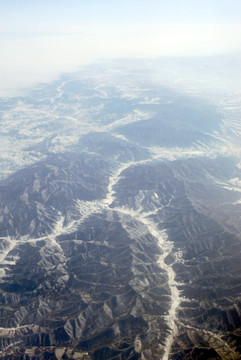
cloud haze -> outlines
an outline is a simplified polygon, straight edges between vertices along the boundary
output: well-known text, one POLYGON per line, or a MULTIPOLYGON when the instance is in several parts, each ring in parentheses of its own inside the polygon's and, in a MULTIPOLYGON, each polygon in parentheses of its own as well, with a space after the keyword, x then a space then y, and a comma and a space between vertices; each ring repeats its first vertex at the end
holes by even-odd
POLYGON ((84 65, 101 58, 154 58, 162 56, 201 56, 240 51, 241 47, 241 24, 237 21, 241 9, 238 1, 193 1, 187 0, 153 1, 135 1, 111 2, 107 0, 98 2, 70 1, 44 1, 39 4, 24 0, 20 2, 11 1, 12 6, 1 3, 0 8, 1 12, 0 41, 2 52, 0 60, 0 88, 1 94, 13 92, 17 88, 23 87, 35 82, 51 80, 62 72, 75 70, 84 65))

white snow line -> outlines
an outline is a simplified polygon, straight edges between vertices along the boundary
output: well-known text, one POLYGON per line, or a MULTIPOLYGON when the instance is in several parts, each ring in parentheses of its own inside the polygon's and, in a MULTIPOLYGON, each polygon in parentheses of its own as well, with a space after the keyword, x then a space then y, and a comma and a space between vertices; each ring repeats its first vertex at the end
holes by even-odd
MULTIPOLYGON (((165 258, 170 254, 173 253, 173 245, 168 239, 165 231, 159 231, 156 226, 154 222, 146 218, 151 212, 145 213, 142 208, 138 211, 129 210, 123 207, 121 208, 113 208, 113 210, 132 217, 139 221, 147 227, 148 231, 151 235, 157 239, 159 247, 163 251, 159 258, 158 262, 161 268, 167 273, 168 277, 168 284, 170 289, 171 305, 168 314, 166 318, 167 323, 170 329, 170 333, 166 339, 164 350, 164 354, 161 360, 168 360, 172 345, 175 338, 177 336, 178 330, 176 323, 177 319, 177 310, 179 306, 182 299, 178 287, 178 283, 175 279, 175 273, 171 265, 167 265, 165 262, 165 258)), ((125 164, 118 169, 110 179, 107 196, 103 203, 108 207, 112 204, 115 198, 113 188, 119 180, 122 172, 131 166, 146 162, 145 160, 140 162, 133 162, 125 164)))

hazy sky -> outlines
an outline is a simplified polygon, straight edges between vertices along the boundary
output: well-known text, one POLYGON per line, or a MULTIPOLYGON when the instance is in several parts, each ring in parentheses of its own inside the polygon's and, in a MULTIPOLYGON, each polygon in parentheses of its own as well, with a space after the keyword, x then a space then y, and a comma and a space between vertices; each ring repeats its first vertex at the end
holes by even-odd
POLYGON ((81 66, 100 58, 138 57, 150 58, 162 56, 209 55, 218 53, 235 52, 241 50, 241 0, 110 0, 0 0, 0 44, 1 48, 0 67, 0 95, 11 92, 22 86, 27 86, 33 82, 52 80, 58 73, 75 70, 81 66))

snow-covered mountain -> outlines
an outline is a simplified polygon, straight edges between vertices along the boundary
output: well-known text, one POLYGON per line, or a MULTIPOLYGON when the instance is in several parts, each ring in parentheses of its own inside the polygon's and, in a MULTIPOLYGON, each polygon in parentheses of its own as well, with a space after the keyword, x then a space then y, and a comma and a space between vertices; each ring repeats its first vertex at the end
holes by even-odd
MULTIPOLYGON (((217 93, 195 86, 185 79, 177 81, 182 87, 154 81, 150 73, 150 64, 104 62, 74 74, 68 74, 49 84, 41 84, 20 98, 1 98, 0 149, 0 276, 0 355, 1 359, 164 359, 239 359, 241 352, 240 342, 241 308, 240 295, 241 287, 241 166, 240 92, 236 90, 217 93)), ((183 68, 190 68, 190 63, 181 62, 183 68)), ((175 68, 180 72, 180 59, 175 68)))

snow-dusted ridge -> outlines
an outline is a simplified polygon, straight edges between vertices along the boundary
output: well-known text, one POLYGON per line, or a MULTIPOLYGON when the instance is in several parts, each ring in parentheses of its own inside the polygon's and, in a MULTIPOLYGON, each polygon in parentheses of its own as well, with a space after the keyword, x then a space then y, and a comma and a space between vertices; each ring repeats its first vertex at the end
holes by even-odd
MULTIPOLYGON (((134 200, 135 206, 120 206, 115 192, 119 181, 124 178, 127 171, 132 167, 161 160, 171 161, 205 157, 214 158, 221 156, 227 157, 235 155, 240 158, 241 154, 240 140, 241 134, 240 117, 236 114, 241 108, 231 103, 223 104, 224 118, 221 128, 208 135, 207 140, 198 141, 190 147, 183 148, 174 146, 168 148, 157 146, 146 148, 152 156, 147 160, 117 163, 110 175, 105 195, 102 199, 90 201, 75 200, 76 208, 79 212, 78 220, 75 212, 73 221, 70 214, 65 218, 62 213, 53 208, 51 221, 55 219, 51 232, 47 235, 36 238, 25 236, 16 239, 8 237, 2 238, 4 245, 1 249, 0 260, 2 266, 0 270, 0 284, 3 277, 11 276, 11 266, 18 263, 21 246, 28 243, 35 247, 38 241, 43 240, 44 245, 37 249, 41 258, 38 263, 49 274, 57 269, 55 278, 60 290, 68 283, 68 265, 70 259, 63 250, 67 240, 57 238, 61 235, 72 234, 80 229, 82 224, 93 215, 104 214, 107 220, 118 219, 128 235, 138 241, 142 237, 155 239, 161 250, 157 262, 160 268, 160 274, 165 273, 169 290, 168 307, 165 302, 165 311, 160 316, 162 322, 168 325, 168 331, 160 335, 159 350, 162 354, 161 359, 168 360, 171 356, 173 343, 181 333, 178 312, 183 300, 181 289, 183 284, 178 283, 174 264, 186 263, 182 258, 182 253, 177 250, 165 231, 159 229, 155 219, 166 215, 165 211, 161 212, 162 207, 171 205, 171 200, 164 206, 158 199, 158 194, 150 191, 145 198, 145 191, 141 190, 135 198, 128 198, 130 204, 134 200), (172 264, 167 263, 167 258, 170 254, 172 260, 172 264), (148 207, 141 206, 147 200, 148 207), (51 256, 55 257, 54 262, 50 261, 51 256)), ((56 89, 56 96, 50 97, 50 107, 47 99, 43 105, 30 105, 20 101, 13 109, 4 113, 1 127, 2 131, 2 172, 0 176, 4 176, 10 172, 44 158, 44 153, 35 149, 35 145, 43 146, 48 141, 47 147, 49 152, 56 153, 68 151, 73 145, 77 145, 83 134, 99 132, 107 132, 128 145, 132 143, 123 135, 118 134, 118 128, 122 126, 151 118, 153 114, 147 107, 138 108, 137 104, 126 113, 115 114, 113 109, 113 118, 105 117, 105 113, 96 105, 81 103, 81 97, 87 100, 88 96, 82 97, 77 95, 77 101, 70 102, 69 109, 65 101, 65 95, 69 95, 64 88, 66 82, 62 82, 56 89), (11 133, 12 129, 20 135, 15 137, 11 133)), ((134 87, 131 91, 128 87, 123 90, 123 98, 138 99, 138 103, 144 105, 161 103, 161 98, 142 95, 134 87)), ((233 175, 228 181, 212 178, 212 183, 227 190, 237 193, 237 199, 241 189, 240 177, 233 175)), ((21 327, 12 328, 6 324, 6 328, 0 328, 0 336, 13 337, 26 327, 39 333, 39 328, 32 324, 21 327)), ((108 98, 109 94, 105 87, 96 86, 95 90, 99 92, 100 98, 104 99, 108 98)), ((141 340, 136 338, 135 348, 140 354, 143 350, 141 340)), ((28 207, 29 203, 27 190, 22 196, 22 200, 28 207)), ((72 242, 78 246, 86 241, 76 237, 72 242)), ((89 241, 95 245, 103 245, 102 241, 95 241, 94 237, 89 241)), ((238 209, 241 203, 240 199, 232 203, 238 209)), ((194 326, 181 324, 189 330, 194 330, 194 326)), ((39 192, 37 178, 35 192, 39 192)), ((17 319, 14 325, 23 323, 17 319)), ((43 204, 41 211, 45 214, 45 208, 43 204)), ((138 284, 138 277, 133 278, 138 284)), ((146 277, 144 281, 148 282, 146 277)))
MULTIPOLYGON (((168 337, 166 339, 164 350, 163 360, 168 360, 172 344, 178 332, 176 324, 177 318, 177 310, 182 299, 178 286, 180 285, 175 279, 175 273, 171 265, 165 264, 165 259, 169 254, 173 254, 173 244, 169 241, 165 231, 159 231, 155 223, 150 218, 151 215, 155 213, 155 211, 151 212, 145 212, 143 208, 136 210, 129 209, 125 207, 116 207, 112 205, 115 199, 115 192, 114 188, 122 176, 124 171, 133 166, 148 162, 151 160, 143 160, 145 161, 133 162, 123 164, 115 170, 109 180, 108 190, 105 198, 99 201, 86 202, 78 201, 78 207, 83 220, 92 214, 99 213, 103 210, 109 209, 123 215, 133 218, 144 225, 142 230, 152 235, 157 241, 162 253, 159 257, 158 262, 160 268, 166 272, 168 276, 168 283, 170 290, 170 297, 171 301, 169 310, 166 316, 166 320, 170 330, 168 337)), ((125 227, 125 224, 121 224, 125 227)))
MULTIPOLYGON (((167 360, 169 356, 172 344, 177 333, 177 328, 176 324, 177 318, 177 310, 182 299, 178 287, 180 285, 175 279, 175 273, 171 265, 165 264, 165 258, 170 254, 175 254, 172 242, 169 241, 165 231, 160 231, 150 217, 159 209, 152 211, 146 211, 141 206, 136 210, 125 207, 114 206, 115 194, 115 187, 120 179, 124 176, 124 171, 134 166, 151 162, 153 160, 149 159, 135 162, 133 161, 126 163, 122 163, 114 170, 109 179, 106 196, 100 200, 88 201, 76 200, 76 206, 79 211, 80 218, 65 224, 65 219, 60 213, 51 233, 47 236, 38 237, 38 238, 23 237, 19 239, 9 239, 10 246, 3 252, 1 260, 7 265, 14 262, 6 261, 11 250, 24 243, 28 242, 33 244, 40 240, 46 240, 45 248, 50 249, 59 258, 59 269, 63 271, 63 281, 68 280, 64 274, 65 264, 67 260, 61 247, 57 240, 58 236, 60 235, 74 232, 81 224, 86 219, 93 214, 97 214, 106 211, 113 211, 125 216, 125 218, 133 219, 137 221, 141 224, 139 231, 141 236, 149 232, 156 240, 161 250, 161 255, 159 256, 158 263, 161 269, 165 271, 168 277, 168 283, 170 291, 170 307, 168 312, 165 317, 167 323, 170 330, 163 349, 164 353, 162 359, 167 360)), ((48 263, 45 263, 45 252, 41 250, 42 264, 48 266, 48 263)), ((125 220, 121 225, 125 228, 125 220)), ((155 197, 159 195, 154 194, 155 197)), ((128 232, 128 228, 125 230, 128 232)))
MULTIPOLYGON (((165 342, 164 354, 162 358, 164 360, 168 360, 172 344, 174 339, 177 334, 177 328, 176 324, 177 318, 177 309, 180 304, 181 300, 180 292, 178 289, 178 285, 179 285, 175 279, 175 273, 171 265, 167 265, 165 262, 166 257, 173 252, 173 244, 169 241, 165 231, 159 231, 157 227, 153 221, 148 218, 151 214, 151 212, 145 213, 143 208, 138 209, 138 211, 134 211, 123 207, 114 208, 112 209, 128 216, 133 217, 140 222, 146 227, 147 232, 151 234, 155 238, 156 238, 159 246, 162 251, 162 253, 159 257, 158 263, 163 270, 167 273, 168 277, 168 283, 170 290, 171 305, 167 317, 166 315, 166 320, 170 329, 170 333, 165 342)), ((106 197, 106 205, 109 206, 113 202, 114 198, 114 187, 120 179, 122 172, 132 166, 143 163, 144 161, 134 162, 121 166, 111 178, 109 183, 107 196, 106 197)))

